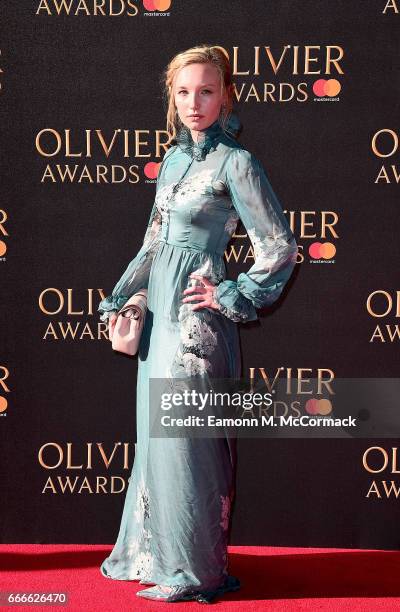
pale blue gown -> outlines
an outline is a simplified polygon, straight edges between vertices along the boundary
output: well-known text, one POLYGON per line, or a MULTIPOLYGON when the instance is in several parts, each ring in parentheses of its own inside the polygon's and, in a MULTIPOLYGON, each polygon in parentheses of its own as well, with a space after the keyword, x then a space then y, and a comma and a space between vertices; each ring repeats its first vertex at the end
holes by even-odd
POLYGON ((232 438, 154 438, 149 436, 149 379, 188 376, 219 378, 240 378, 240 352, 237 323, 257 320, 256 309, 274 303, 290 277, 296 262, 297 245, 281 207, 260 162, 237 141, 242 123, 233 112, 224 131, 218 120, 200 133, 201 141, 194 142, 188 129, 182 126, 175 143, 165 154, 159 169, 156 193, 142 247, 126 269, 112 291, 99 305, 102 320, 123 306, 127 299, 141 288, 148 288, 148 309, 139 348, 136 409, 137 423, 137 440, 136 453, 127 491, 118 537, 111 553, 101 564, 102 575, 118 580, 137 580, 165 585, 192 585, 200 593, 211 593, 228 578, 227 545, 235 486, 236 440, 232 438), (236 280, 227 280, 223 253, 241 218, 254 250, 254 263, 246 273, 240 273, 236 280), (182 304, 182 291, 191 285, 188 276, 192 271, 205 276, 218 286, 216 296, 221 309, 203 308, 192 312, 190 303, 182 304))

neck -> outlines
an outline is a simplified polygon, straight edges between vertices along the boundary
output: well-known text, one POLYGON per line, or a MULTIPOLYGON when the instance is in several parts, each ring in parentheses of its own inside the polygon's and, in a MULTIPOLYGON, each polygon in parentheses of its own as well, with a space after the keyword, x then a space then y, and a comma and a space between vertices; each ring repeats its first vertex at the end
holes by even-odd
POLYGON ((204 139, 204 135, 203 131, 199 130, 190 130, 193 141, 197 143, 204 139))
POLYGON ((221 138, 225 137, 225 129, 231 138, 236 138, 242 124, 234 113, 231 113, 224 131, 219 122, 219 118, 202 130, 190 129, 186 124, 181 125, 175 136, 178 146, 186 153, 197 160, 202 161, 206 156, 216 145, 221 138))
POLYGON ((217 128, 218 118, 216 118, 210 125, 205 128, 201 130, 189 129, 193 142, 197 144, 203 142, 206 138, 209 135, 218 129, 217 128))

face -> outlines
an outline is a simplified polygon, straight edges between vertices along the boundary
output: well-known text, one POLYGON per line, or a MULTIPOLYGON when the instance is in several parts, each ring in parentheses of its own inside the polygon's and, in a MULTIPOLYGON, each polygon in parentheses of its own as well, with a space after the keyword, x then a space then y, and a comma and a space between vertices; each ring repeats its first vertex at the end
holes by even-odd
POLYGON ((211 64, 204 64, 196 63, 184 67, 179 70, 176 76, 174 94, 174 99, 178 114, 183 124, 187 126, 191 131, 193 139, 198 141, 198 131, 203 130, 209 126, 218 118, 222 104, 225 100, 225 96, 220 93, 220 78, 217 68, 211 64))

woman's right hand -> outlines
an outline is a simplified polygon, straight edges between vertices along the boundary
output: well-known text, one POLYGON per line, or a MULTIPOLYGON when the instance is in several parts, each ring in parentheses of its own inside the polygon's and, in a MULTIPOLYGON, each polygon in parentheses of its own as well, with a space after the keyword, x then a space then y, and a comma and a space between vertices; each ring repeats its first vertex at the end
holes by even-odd
POLYGON ((118 316, 116 312, 112 314, 111 314, 108 319, 108 336, 110 341, 112 341, 112 338, 116 322, 118 316))

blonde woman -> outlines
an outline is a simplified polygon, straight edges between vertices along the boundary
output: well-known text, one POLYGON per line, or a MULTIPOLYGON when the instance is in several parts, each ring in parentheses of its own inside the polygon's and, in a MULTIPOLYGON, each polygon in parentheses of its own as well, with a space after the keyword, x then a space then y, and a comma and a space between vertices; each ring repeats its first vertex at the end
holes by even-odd
POLYGON ((142 288, 148 288, 148 307, 138 355, 137 406, 137 447, 117 540, 111 553, 101 566, 102 575, 119 580, 137 580, 152 587, 138 591, 137 596, 168 602, 186 600, 210 602, 217 596, 240 587, 239 580, 228 573, 227 545, 235 486, 236 440, 231 438, 154 438, 149 435, 149 379, 156 378, 202 377, 205 381, 214 378, 239 378, 241 361, 237 323, 257 320, 257 309, 275 302, 291 275, 296 261, 297 245, 261 163, 237 141, 242 124, 232 109, 233 91, 229 61, 221 48, 203 45, 181 52, 171 60, 165 72, 165 89, 168 102, 167 128, 176 142, 165 154, 159 170, 156 193, 142 247, 126 269, 110 295, 100 302, 101 319, 114 326, 117 312, 133 294, 142 288), (240 218, 254 247, 255 263, 235 280, 226 279, 224 252, 240 218))

